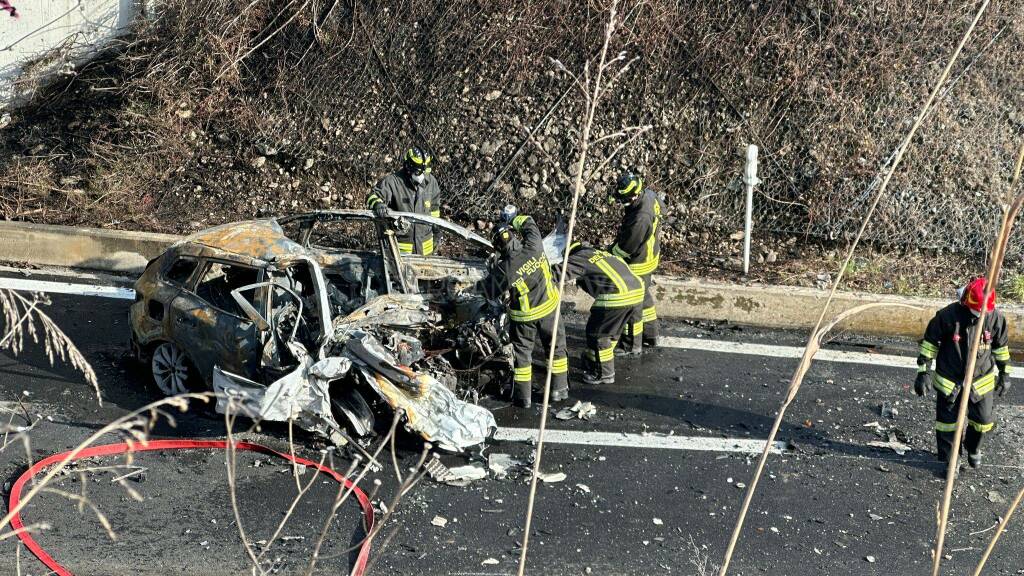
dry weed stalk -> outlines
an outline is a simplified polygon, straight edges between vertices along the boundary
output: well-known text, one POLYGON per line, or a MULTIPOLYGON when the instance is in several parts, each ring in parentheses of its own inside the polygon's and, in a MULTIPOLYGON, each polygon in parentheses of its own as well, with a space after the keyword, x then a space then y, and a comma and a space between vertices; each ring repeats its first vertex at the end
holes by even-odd
MULTIPOLYGON (((1015 199, 1004 211, 1000 231, 993 244, 989 269, 986 276, 986 292, 984 302, 992 297, 999 280, 1011 231, 1024 202, 1024 193, 1014 195, 1020 181, 1022 166, 1024 162, 1024 143, 1019 150, 1007 196, 1015 199)), ((959 457, 959 450, 953 449, 951 453, 947 469, 946 482, 937 523, 936 544, 933 554, 933 576, 938 576, 940 570, 942 554, 959 457)), ((966 423, 975 367, 983 330, 978 329, 972 338, 959 401, 957 425, 952 446, 959 447, 966 423)), ((982 556, 974 574, 979 576, 992 551, 1024 494, 1024 489, 1018 494, 982 556)), ((984 306, 978 321, 978 326, 984 326, 988 310, 984 306)))
POLYGON ((0 349, 6 349, 16 356, 24 350, 27 339, 36 344, 42 344, 46 356, 51 365, 55 365, 57 361, 67 362, 83 376, 94 389, 98 403, 102 406, 102 400, 95 372, 74 343, 40 307, 51 304, 48 297, 39 293, 32 293, 30 298, 15 290, 0 290, 0 314, 3 320, 3 335, 0 339, 0 349))
MULTIPOLYGON (((822 329, 825 317, 857 247, 881 200, 885 195, 891 179, 949 75, 952 68, 989 4, 989 0, 984 0, 935 84, 910 129, 902 141, 882 181, 840 268, 832 285, 817 322, 810 336, 801 359, 791 379, 786 397, 776 416, 757 467, 746 491, 745 497, 731 535, 723 560, 719 575, 726 576, 730 562, 740 535, 747 512, 785 414, 801 387, 804 375, 809 367, 825 333, 835 322, 822 329)), ((937 576, 938 562, 936 553, 935 572, 937 576)), ((939 549, 944 534, 940 534, 939 549)))
MULTIPOLYGON (((566 247, 572 243, 579 201, 585 190, 585 185, 598 170, 587 170, 588 155, 593 145, 605 137, 592 140, 592 130, 602 97, 614 87, 616 83, 629 68, 633 61, 625 62, 626 54, 622 51, 609 60, 608 52, 612 39, 620 22, 618 16, 618 0, 613 0, 608 10, 608 17, 599 54, 593 67, 589 59, 584 65, 581 77, 569 71, 559 61, 553 61, 558 71, 568 75, 580 91, 584 99, 585 111, 577 145, 578 155, 571 165, 573 192, 566 236, 566 247), (606 74, 612 75, 606 80, 606 74)), ((547 368, 540 414, 540 420, 524 526, 522 546, 518 568, 518 576, 525 575, 531 528, 541 465, 549 404, 553 364, 561 315, 561 307, 557 306, 554 312, 554 329, 547 357, 547 368)), ((599 163, 598 168, 602 168, 609 163, 620 150, 650 129, 649 125, 627 127, 609 136, 616 138, 628 137, 617 149, 599 163)), ((569 252, 567 248, 563 255, 557 293, 564 294, 569 252)), ((531 142, 536 145, 536 140, 528 133, 531 142)))

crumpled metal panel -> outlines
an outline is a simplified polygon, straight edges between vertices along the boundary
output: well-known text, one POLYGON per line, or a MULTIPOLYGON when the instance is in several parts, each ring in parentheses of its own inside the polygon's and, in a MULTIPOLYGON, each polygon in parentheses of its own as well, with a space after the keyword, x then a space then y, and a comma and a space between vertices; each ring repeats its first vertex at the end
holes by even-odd
POLYGON ((493 414, 487 409, 458 399, 452 391, 428 374, 415 374, 423 392, 420 396, 413 396, 399 388, 383 377, 361 367, 360 371, 368 384, 378 392, 393 409, 404 411, 407 421, 407 428, 418 433, 426 440, 434 443, 441 449, 456 452, 483 443, 497 426, 493 414))
POLYGON ((232 401, 237 411, 249 418, 283 422, 292 420, 302 428, 338 443, 341 429, 332 414, 329 390, 329 381, 342 377, 351 367, 351 362, 348 358, 331 357, 315 362, 305 352, 301 345, 290 344, 290 348, 300 362, 298 368, 265 387, 255 382, 215 367, 213 373, 213 386, 217 396, 216 412, 225 413, 232 401))
POLYGON ((397 326, 410 327, 425 326, 434 321, 434 315, 430 310, 423 296, 418 294, 391 294, 379 296, 345 317, 334 318, 333 324, 335 329, 335 340, 341 342, 345 333, 364 329, 368 327, 387 326, 397 326))
MULTIPOLYGON (((401 388, 357 361, 359 369, 367 383, 394 409, 404 411, 408 428, 418 433, 426 440, 434 443, 442 449, 456 452, 484 442, 497 426, 493 414, 485 408, 458 399, 450 389, 429 374, 419 373, 412 374, 419 385, 419 391, 415 395, 401 388)), ((361 342, 365 349, 386 363, 395 364, 395 360, 381 344, 371 334, 357 333, 351 337, 361 342)))

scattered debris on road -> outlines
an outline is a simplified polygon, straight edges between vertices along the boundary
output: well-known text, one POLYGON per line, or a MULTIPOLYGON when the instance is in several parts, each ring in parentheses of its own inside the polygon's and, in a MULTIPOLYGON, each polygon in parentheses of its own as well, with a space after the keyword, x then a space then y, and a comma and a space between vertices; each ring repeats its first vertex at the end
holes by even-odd
POLYGON ((564 408, 560 410, 555 414, 555 418, 562 420, 569 420, 577 418, 584 420, 588 420, 598 413, 596 407, 590 402, 577 401, 572 407, 564 408))
POLYGON ((488 467, 496 479, 502 479, 507 477, 511 472, 524 466, 524 462, 515 458, 508 454, 500 453, 493 453, 488 456, 488 467))
POLYGON ((566 480, 567 476, 564 472, 550 473, 538 472, 538 479, 545 483, 557 483, 566 480))

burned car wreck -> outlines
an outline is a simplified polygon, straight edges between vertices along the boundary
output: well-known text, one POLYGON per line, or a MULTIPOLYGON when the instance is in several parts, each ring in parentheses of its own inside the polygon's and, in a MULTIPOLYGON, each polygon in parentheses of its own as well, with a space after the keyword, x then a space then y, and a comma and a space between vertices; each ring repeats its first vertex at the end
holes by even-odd
POLYGON ((368 210, 336 210, 227 224, 203 230, 176 243, 150 263, 136 284, 136 300, 130 310, 131 342, 136 356, 151 367, 155 384, 167 395, 203 388, 218 392, 217 411, 225 411, 230 403, 248 417, 274 421, 289 421, 339 444, 345 442, 346 428, 358 437, 374 433, 376 405, 402 412, 406 427, 442 448, 457 451, 483 442, 496 426, 491 412, 465 399, 490 382, 507 382, 511 368, 503 308, 487 300, 477 287, 485 273, 489 242, 471 231, 438 218, 401 212, 380 219, 368 210), (449 240, 436 256, 400 254, 394 232, 413 223, 432 225, 440 238, 449 240))

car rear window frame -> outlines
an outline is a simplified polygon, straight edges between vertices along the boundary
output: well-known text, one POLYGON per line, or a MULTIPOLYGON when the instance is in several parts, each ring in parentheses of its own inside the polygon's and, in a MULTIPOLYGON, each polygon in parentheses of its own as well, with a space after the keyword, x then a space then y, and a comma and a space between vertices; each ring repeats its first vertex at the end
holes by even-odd
POLYGON ((188 289, 195 286, 198 280, 196 273, 204 263, 201 259, 195 256, 185 255, 176 255, 163 265, 160 274, 160 278, 164 281, 170 284, 188 289), (168 275, 172 267, 182 260, 189 260, 194 262, 195 266, 183 283, 172 279, 168 275))
MULTIPOLYGON (((249 318, 232 311, 223 309, 212 302, 201 296, 198 292, 198 287, 200 280, 207 272, 208 265, 218 264, 253 270, 257 271, 257 278, 254 283, 262 282, 268 275, 264 267, 238 263, 230 260, 215 258, 199 258, 199 268, 196 270, 202 270, 202 274, 193 273, 193 280, 190 287, 184 287, 185 290, 218 312, 232 316, 245 322, 252 322, 249 318)), ((264 295, 260 295, 257 310, 262 309, 267 307, 267 300, 264 295)))

